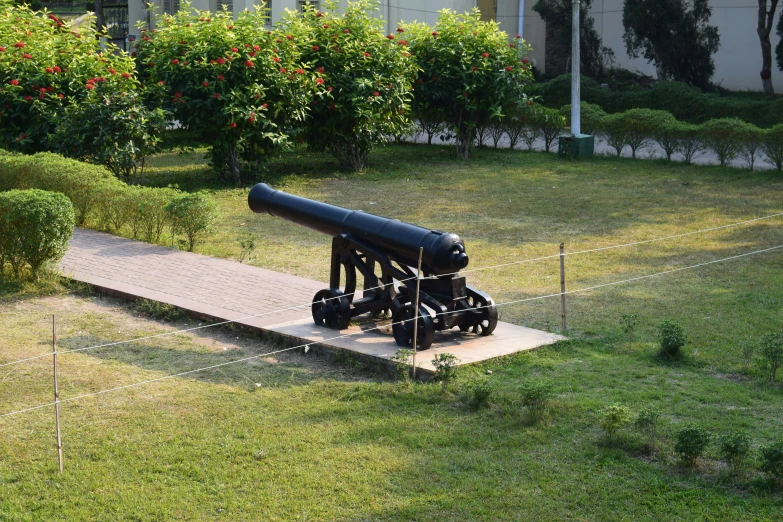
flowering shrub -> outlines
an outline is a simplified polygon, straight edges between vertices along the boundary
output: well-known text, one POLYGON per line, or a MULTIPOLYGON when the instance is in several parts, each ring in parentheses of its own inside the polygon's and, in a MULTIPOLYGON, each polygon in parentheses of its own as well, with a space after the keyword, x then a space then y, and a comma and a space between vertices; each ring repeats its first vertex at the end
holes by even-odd
POLYGON ((499 118, 521 104, 533 103, 525 95, 533 79, 530 65, 525 55, 530 47, 518 36, 510 44, 506 33, 500 31, 496 22, 482 22, 477 8, 469 13, 457 14, 448 10, 442 10, 434 28, 418 23, 403 25, 394 37, 395 41, 406 41, 411 52, 415 57, 420 70, 414 88, 414 112, 418 113, 422 107, 444 112, 450 131, 456 138, 458 157, 465 159, 469 157, 471 145, 475 138, 477 125, 499 118))
POLYGON ((262 30, 265 20, 265 10, 241 11, 235 21, 231 12, 225 11, 214 13, 196 11, 186 2, 175 15, 161 15, 153 32, 142 28, 135 50, 138 70, 150 93, 150 101, 170 111, 181 125, 198 133, 210 146, 209 156, 218 173, 230 173, 236 183, 240 183, 240 159, 255 163, 288 146, 288 129, 304 120, 309 101, 315 92, 325 92, 326 88, 309 72, 301 59, 302 48, 310 36, 291 32, 262 30))
POLYGON ((27 6, 14 4, 9 0, 0 0, 0 106, 0 147, 29 153, 48 149, 47 135, 54 132, 57 122, 62 118, 66 107, 94 103, 101 95, 122 92, 133 92, 138 85, 133 74, 134 62, 126 55, 113 52, 115 48, 109 47, 102 52, 94 30, 82 27, 77 30, 50 13, 31 11, 27 6))
POLYGON ((297 34, 306 34, 306 41, 303 46, 303 60, 312 65, 315 72, 315 81, 324 88, 316 93, 303 131, 309 147, 328 151, 335 156, 343 167, 353 170, 363 169, 373 144, 392 136, 404 133, 408 128, 408 114, 412 97, 410 91, 416 66, 408 51, 405 41, 393 35, 385 36, 381 33, 383 25, 379 18, 373 18, 370 13, 377 10, 377 2, 373 0, 361 0, 348 4, 340 15, 331 4, 325 13, 310 9, 301 14, 289 11, 281 22, 281 30, 297 34))

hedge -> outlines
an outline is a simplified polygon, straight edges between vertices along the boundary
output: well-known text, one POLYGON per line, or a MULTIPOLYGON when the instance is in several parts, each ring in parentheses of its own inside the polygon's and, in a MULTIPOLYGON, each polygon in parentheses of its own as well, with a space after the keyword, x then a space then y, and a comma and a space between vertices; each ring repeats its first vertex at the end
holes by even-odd
MULTIPOLYGON (((668 111, 679 120, 692 123, 702 123, 717 117, 737 118, 760 127, 769 128, 783 121, 783 97, 773 101, 723 96, 713 93, 707 93, 681 82, 671 81, 659 81, 654 83, 652 88, 633 91, 613 91, 600 86, 596 81, 588 77, 581 77, 581 99, 586 102, 600 106, 608 114, 622 112, 635 108, 643 108, 668 111)), ((545 83, 537 84, 535 94, 541 97, 542 103, 550 107, 561 107, 569 103, 571 98, 571 74, 565 74, 545 83)))
MULTIPOLYGON (((128 185, 117 179, 102 167, 69 159, 50 153, 39 153, 34 155, 0 154, 0 191, 39 189, 60 193, 68 198, 76 212, 75 224, 151 242, 160 242, 167 228, 174 235, 181 232, 188 237, 187 245, 191 250, 195 242, 189 229, 173 225, 171 203, 182 198, 184 193, 174 188, 156 188, 128 185)), ((203 205, 214 206, 211 196, 200 193, 198 199, 188 207, 189 199, 177 206, 178 211, 198 213, 203 205)), ((202 214, 203 226, 199 233, 209 229, 216 216, 212 212, 204 218, 202 214)))
POLYGON ((10 264, 15 274, 19 277, 24 268, 29 267, 33 280, 37 280, 40 270, 45 264, 58 261, 65 253, 74 228, 74 209, 69 199, 64 194, 34 189, 32 190, 13 190, 0 192, 0 274, 3 273, 6 263, 10 264))

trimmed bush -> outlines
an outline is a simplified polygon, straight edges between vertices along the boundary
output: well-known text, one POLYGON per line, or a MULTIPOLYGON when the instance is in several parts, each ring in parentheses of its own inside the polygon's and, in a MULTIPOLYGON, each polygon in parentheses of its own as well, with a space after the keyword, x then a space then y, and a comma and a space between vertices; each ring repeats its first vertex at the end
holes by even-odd
POLYGON ((433 367, 435 368, 435 379, 441 382, 443 391, 445 391, 448 383, 452 381, 456 375, 457 364, 460 362, 459 358, 449 353, 438 353, 432 360, 433 367))
POLYGON ((105 191, 113 187, 117 189, 125 187, 125 184, 117 180, 103 167, 88 164, 50 153, 39 153, 31 156, 21 155, 6 155, 0 162, 0 190, 21 189, 38 189, 62 193, 70 199, 76 212, 76 224, 81 226, 90 218, 105 191))
POLYGON ((553 394, 553 384, 549 381, 542 380, 532 381, 533 380, 523 383, 519 390, 522 404, 527 409, 531 419, 536 420, 540 419, 544 414, 553 394))
POLYGON ((625 124, 625 120, 623 119, 621 114, 610 114, 603 118, 602 127, 602 133, 609 146, 615 149, 616 156, 620 157, 624 148, 629 142, 629 138, 625 124))
POLYGON ((64 194, 33 189, 31 190, 13 190, 0 193, 0 273, 6 260, 19 277, 23 268, 29 266, 33 281, 37 279, 43 264, 57 262, 65 253, 74 228, 74 211, 71 203, 64 194))
POLYGON ((549 151, 555 142, 565 129, 566 121, 559 111, 539 105, 528 109, 528 126, 537 134, 532 137, 532 141, 525 140, 528 144, 529 149, 532 149, 532 144, 536 137, 541 137, 544 141, 545 151, 549 151))
POLYGON ((763 336, 761 340, 759 352, 762 358, 764 368, 766 369, 771 383, 776 382, 776 375, 778 370, 783 363, 783 334, 779 333, 771 333, 763 336))
POLYGON ((783 480, 783 437, 774 442, 765 446, 760 449, 760 462, 761 460, 760 470, 779 480, 783 480))
POLYGON ((704 142, 701 135, 701 126, 687 123, 679 123, 676 130, 679 149, 682 154, 686 164, 690 164, 693 160, 704 148, 704 142))
POLYGON ((693 466, 697 458, 703 454, 710 441, 711 437, 710 433, 702 427, 690 425, 679 430, 676 435, 676 442, 674 448, 675 453, 679 456, 683 463, 689 466, 693 466))
POLYGON ((625 406, 615 403, 603 409, 600 416, 599 424, 607 439, 612 440, 615 434, 629 423, 631 419, 631 414, 629 409, 625 406))
POLYGON ((727 166, 740 152, 742 145, 742 141, 744 134, 745 122, 737 119, 729 118, 712 119, 702 125, 700 130, 705 147, 716 154, 721 166, 727 166))
POLYGON ((415 114, 420 114, 423 107, 429 107, 447 116, 450 134, 455 137, 458 158, 467 159, 476 137, 476 126, 493 118, 501 118, 514 109, 517 104, 526 102, 526 94, 531 90, 532 70, 526 55, 530 47, 521 39, 513 39, 510 44, 508 37, 494 21, 483 22, 477 8, 469 12, 460 14, 447 10, 442 10, 434 27, 418 23, 404 25, 390 38, 399 43, 406 42, 417 63, 419 71, 414 88, 413 106, 415 114))
POLYGON ((164 208, 168 214, 172 229, 172 234, 183 234, 186 238, 186 246, 188 251, 192 252, 199 240, 207 233, 211 232, 213 224, 217 217, 217 204, 205 190, 196 193, 184 194, 176 197, 164 208))
POLYGON ((752 124, 744 123, 738 130, 740 143, 739 148, 738 155, 746 161, 750 170, 753 171, 756 160, 761 150, 764 139, 764 131, 752 124))
POLYGON ((763 132, 761 147, 766 157, 765 160, 767 163, 776 167, 778 171, 783 171, 783 123, 779 123, 773 127, 763 132))
POLYGON ((635 426, 647 436, 650 450, 655 452, 655 445, 657 437, 657 429, 661 413, 657 408, 651 407, 640 410, 635 420, 635 426))
MULTIPOLYGON (((607 114, 600 106, 586 102, 580 102, 580 125, 582 133, 586 134, 595 135, 600 133, 603 119, 607 114)), ((563 117, 567 125, 570 125, 571 111, 571 103, 560 107, 560 113, 563 117)))
POLYGON ((489 400, 494 391, 494 387, 492 383, 486 379, 477 379, 469 382, 461 394, 461 400, 471 410, 476 411, 485 408, 489 406, 489 400))
POLYGON ((750 449, 751 440, 747 433, 740 431, 736 431, 720 435, 717 439, 721 459, 727 464, 732 473, 740 473, 744 468, 750 449))
POLYGON ((650 138, 656 142, 663 149, 668 161, 672 161, 672 156, 683 149, 681 134, 681 124, 669 113, 665 111, 652 111, 655 115, 655 121, 651 131, 650 138))
POLYGON ((659 324, 658 328, 658 332, 660 351, 661 355, 668 357, 673 357, 679 354, 680 349, 688 342, 684 328, 678 322, 666 320, 659 324))

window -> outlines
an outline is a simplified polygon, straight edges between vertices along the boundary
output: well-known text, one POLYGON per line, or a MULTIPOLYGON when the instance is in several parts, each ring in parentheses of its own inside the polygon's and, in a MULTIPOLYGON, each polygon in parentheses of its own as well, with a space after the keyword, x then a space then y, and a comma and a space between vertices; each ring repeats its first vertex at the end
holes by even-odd
POLYGON ((318 0, 297 0, 297 6, 299 12, 304 12, 306 6, 311 6, 316 11, 318 11, 320 7, 318 0))
POLYGON ((225 7, 225 9, 229 12, 233 13, 234 12, 233 5, 233 0, 218 0, 218 9, 221 10, 225 7))
POLYGON ((261 12, 263 16, 265 26, 270 26, 272 22, 271 15, 272 17, 272 0, 267 0, 263 3, 263 7, 261 12))
POLYGON ((163 12, 166 14, 173 15, 179 10, 180 6, 180 0, 163 0, 163 12))

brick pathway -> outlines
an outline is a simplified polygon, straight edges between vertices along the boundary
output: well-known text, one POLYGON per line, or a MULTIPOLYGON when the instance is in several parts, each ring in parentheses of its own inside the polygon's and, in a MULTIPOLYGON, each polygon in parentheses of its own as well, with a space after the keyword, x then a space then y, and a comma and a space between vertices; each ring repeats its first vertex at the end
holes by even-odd
POLYGON ((130 297, 141 297, 174 305, 193 312, 222 319, 231 319, 260 314, 264 316, 241 322, 260 327, 310 316, 309 305, 295 310, 267 315, 271 311, 309 303, 317 291, 328 286, 327 284, 230 261, 172 249, 119 237, 86 229, 76 228, 68 252, 60 264, 61 273, 76 280, 92 284, 109 293, 130 297))

